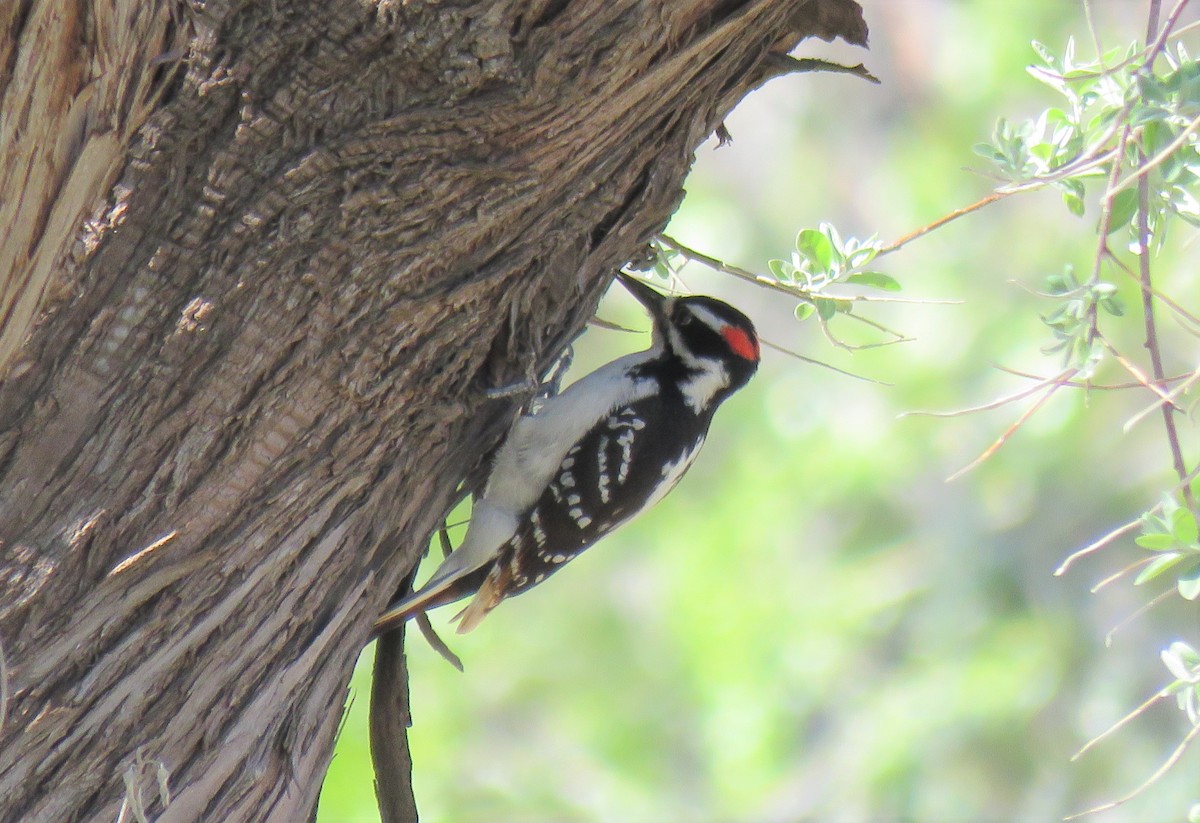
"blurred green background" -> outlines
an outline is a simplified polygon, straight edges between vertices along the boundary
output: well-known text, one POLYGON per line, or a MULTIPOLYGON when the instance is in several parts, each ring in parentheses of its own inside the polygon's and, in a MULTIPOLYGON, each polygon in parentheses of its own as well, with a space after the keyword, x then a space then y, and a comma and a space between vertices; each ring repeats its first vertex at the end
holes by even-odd
MULTIPOLYGON (((682 273, 689 289, 727 298, 751 314, 766 339, 893 385, 863 383, 769 351, 757 379, 719 412, 703 456, 672 497, 537 589, 500 607, 470 636, 453 636, 448 608, 433 618, 467 666, 459 675, 416 637, 410 640, 415 788, 424 821, 671 823, 675 821, 1050 821, 1124 793, 1142 783, 1187 731, 1187 720, 1168 701, 1074 764, 1070 754, 1169 680, 1157 653, 1172 640, 1200 637, 1194 605, 1174 600, 1104 636, 1154 594, 1120 582, 1092 595, 1089 587, 1145 553, 1126 540, 1054 578, 1062 557, 1146 509, 1174 482, 1160 420, 1154 416, 1122 435, 1121 424, 1149 401, 1143 394, 1061 392, 990 461, 953 483, 945 481, 1013 423, 1025 403, 958 418, 899 417, 903 412, 972 406, 1028 386, 993 363, 1054 375, 1060 362, 1038 351, 1051 338, 1037 315, 1048 308, 1028 291, 1067 262, 1089 271, 1096 215, 1073 218, 1053 192, 1016 197, 953 224, 880 261, 911 297, 956 300, 962 304, 887 305, 866 312, 916 341, 852 354, 831 348, 814 321, 796 323, 787 298, 691 266, 682 273)), ((971 146, 988 138, 997 117, 1031 117, 1054 101, 1026 72, 1035 38, 1060 51, 1071 34, 1092 54, 1082 4, 1063 0, 879 0, 863 3, 873 39, 870 52, 807 42, 799 53, 867 65, 884 83, 814 74, 777 79, 745 101, 727 121, 733 145, 699 149, 686 200, 668 231, 681 242, 743 267, 765 272, 767 258, 789 256, 797 229, 830 220, 844 233, 894 239, 986 194, 992 186, 971 146)), ((357 670, 348 720, 322 795, 319 823, 377 821, 366 738, 371 646, 357 670)), ((1096 820, 1181 821, 1196 799, 1196 753, 1140 798, 1096 820)), ((1129 0, 1099 0, 1092 5, 1106 47, 1142 38, 1146 4, 1129 0)), ((578 372, 647 343, 645 337, 593 329, 575 349, 578 372)), ((1195 303, 1187 232, 1179 231, 1174 251, 1155 262, 1166 292, 1195 303)), ((1192 370, 1196 342, 1167 321, 1168 373, 1192 370)), ((600 311, 609 320, 646 328, 632 300, 614 293, 600 311)), ((1141 355, 1138 320, 1108 329, 1131 356, 1141 355)), ((1116 278, 1128 306, 1138 303, 1129 282, 1116 278)), ((1106 365, 1100 383, 1129 379, 1106 365)))

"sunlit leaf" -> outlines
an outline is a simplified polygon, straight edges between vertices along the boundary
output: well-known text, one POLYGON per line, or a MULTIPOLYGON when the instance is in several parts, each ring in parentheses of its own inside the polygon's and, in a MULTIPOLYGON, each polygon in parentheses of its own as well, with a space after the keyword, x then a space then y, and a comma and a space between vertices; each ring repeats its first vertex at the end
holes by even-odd
POLYGON ((846 283, 860 285, 892 292, 901 291, 901 284, 893 277, 885 273, 868 271, 853 274, 846 278, 846 283))
POLYGON ((817 230, 805 229, 800 232, 796 241, 797 251, 806 259, 812 263, 822 272, 828 271, 832 262, 834 253, 833 245, 829 238, 817 230))
POLYGON ((1177 587, 1180 594, 1189 601, 1193 601, 1200 597, 1200 565, 1187 573, 1179 577, 1177 583, 1177 587))
POLYGON ((1135 543, 1140 546, 1153 551, 1164 551, 1172 549, 1176 546, 1176 542, 1173 536, 1169 534, 1144 534, 1135 538, 1135 543))
POLYGON ((1171 514, 1171 531, 1176 540, 1183 545, 1193 544, 1197 541, 1198 533, 1196 518, 1188 508, 1180 507, 1171 514))
POLYGON ((1134 580, 1134 585, 1140 585, 1155 579, 1181 562, 1185 555, 1177 552, 1169 552, 1158 556, 1141 571, 1134 580))
POLYGON ((772 275, 778 280, 784 282, 792 282, 794 278, 794 268, 786 261, 779 259, 772 259, 768 261, 768 268, 772 275))

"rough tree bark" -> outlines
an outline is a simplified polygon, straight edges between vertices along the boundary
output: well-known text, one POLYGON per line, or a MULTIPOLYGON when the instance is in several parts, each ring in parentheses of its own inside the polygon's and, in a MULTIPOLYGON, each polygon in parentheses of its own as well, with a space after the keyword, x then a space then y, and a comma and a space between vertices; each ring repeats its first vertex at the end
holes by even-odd
MULTIPOLYGON (((219 0, 180 4, 167 0, 17 0, 0 6, 0 652, 0 819, 28 821, 113 820, 139 786, 155 820, 304 821, 313 813, 353 665, 375 615, 410 572, 455 490, 502 434, 521 398, 489 399, 483 389, 535 376, 584 325, 615 268, 635 256, 676 207, 693 150, 747 91, 787 67, 778 59, 806 35, 866 42, 858 6, 848 0, 374 0, 219 0), (170 804, 163 808, 155 778, 169 775, 170 804)), ((385 677, 403 660, 393 648, 385 677)), ((408 775, 389 778, 403 796, 408 775)))

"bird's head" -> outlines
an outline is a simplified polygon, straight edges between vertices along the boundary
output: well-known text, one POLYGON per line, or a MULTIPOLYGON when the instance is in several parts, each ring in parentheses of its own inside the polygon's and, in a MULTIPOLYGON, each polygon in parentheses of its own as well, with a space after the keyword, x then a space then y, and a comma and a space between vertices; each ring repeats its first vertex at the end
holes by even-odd
POLYGON ((636 279, 620 273, 618 277, 623 286, 647 309, 653 320, 654 345, 667 353, 677 356, 689 371, 725 377, 719 391, 724 397, 745 385, 756 371, 760 358, 760 343, 752 322, 744 314, 723 301, 704 296, 671 297, 662 295, 636 279))

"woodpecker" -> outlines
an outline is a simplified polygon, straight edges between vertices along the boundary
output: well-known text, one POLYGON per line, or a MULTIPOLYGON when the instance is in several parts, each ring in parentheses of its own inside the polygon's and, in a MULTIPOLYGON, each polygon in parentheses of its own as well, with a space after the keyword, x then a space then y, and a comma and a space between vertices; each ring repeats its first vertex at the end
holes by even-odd
POLYGON ((653 328, 651 348, 612 361, 574 383, 535 412, 518 418, 498 451, 483 493, 474 503, 470 525, 461 545, 446 557, 423 588, 393 603, 374 625, 377 634, 388 631, 415 614, 475 594, 471 603, 457 615, 459 633, 469 632, 504 599, 532 588, 608 533, 658 502, 675 486, 697 457, 717 407, 750 380, 759 365, 760 345, 754 326, 745 315, 724 302, 705 296, 666 297, 628 275, 617 274, 622 285, 650 312, 653 328))

